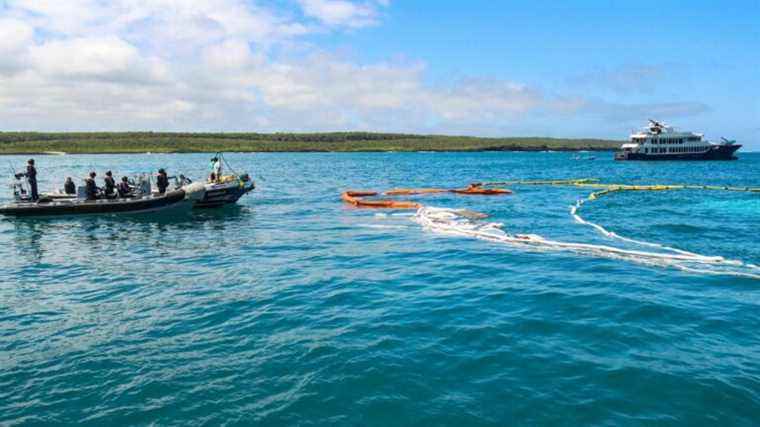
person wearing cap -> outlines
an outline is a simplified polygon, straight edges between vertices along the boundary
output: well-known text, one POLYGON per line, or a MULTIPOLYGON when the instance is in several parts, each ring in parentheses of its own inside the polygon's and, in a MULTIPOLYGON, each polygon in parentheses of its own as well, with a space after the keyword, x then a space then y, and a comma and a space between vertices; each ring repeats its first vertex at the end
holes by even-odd
POLYGON ((95 180, 96 174, 94 171, 89 173, 89 178, 85 179, 86 195, 87 200, 96 200, 98 197, 98 193, 99 189, 97 186, 95 180))
POLYGON ((169 179, 166 172, 164 168, 159 168, 156 183, 159 194, 165 194, 166 190, 169 185, 169 179))
POLYGON ((26 172, 22 173, 15 174, 16 179, 20 179, 22 177, 26 177, 30 187, 31 195, 31 200, 35 201, 39 200, 37 181, 37 172, 35 167, 35 163, 34 159, 29 159, 27 163, 26 172))
POLYGON ((104 187, 104 193, 106 198, 115 198, 115 181, 110 170, 105 173, 104 182, 105 186, 104 187))

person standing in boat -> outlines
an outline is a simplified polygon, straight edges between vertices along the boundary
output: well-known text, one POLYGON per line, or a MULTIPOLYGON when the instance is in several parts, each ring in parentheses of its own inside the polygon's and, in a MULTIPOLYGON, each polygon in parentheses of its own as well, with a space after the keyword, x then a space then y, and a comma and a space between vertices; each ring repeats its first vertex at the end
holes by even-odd
POLYGON ((211 159, 211 167, 212 171, 210 177, 210 181, 215 183, 221 179, 222 168, 222 164, 221 160, 217 155, 211 159))
POLYGON ((16 179, 20 179, 22 177, 26 177, 30 187, 31 195, 31 200, 36 201, 39 199, 37 181, 37 172, 35 167, 35 163, 34 159, 29 159, 27 163, 26 172, 22 173, 15 174, 16 179))
POLYGON ((115 190, 116 184, 111 172, 110 170, 105 173, 104 182, 105 186, 104 187, 104 193, 106 198, 115 198, 115 190))
POLYGON ((169 185, 169 179, 166 172, 164 168, 159 168, 156 183, 159 193, 160 194, 164 195, 169 185))
POLYGON ((94 171, 89 173, 89 178, 85 179, 85 186, 86 190, 85 191, 87 200, 96 200, 98 197, 98 193, 99 189, 97 186, 95 180, 96 174, 94 171))
POLYGON ((64 184, 64 193, 68 195, 71 195, 76 194, 76 186, 71 177, 67 177, 64 184))

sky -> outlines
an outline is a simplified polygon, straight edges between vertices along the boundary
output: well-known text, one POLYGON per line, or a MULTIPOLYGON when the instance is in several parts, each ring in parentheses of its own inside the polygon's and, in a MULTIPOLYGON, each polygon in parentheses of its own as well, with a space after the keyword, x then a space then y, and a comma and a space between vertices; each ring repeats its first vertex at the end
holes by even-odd
POLYGON ((686 130, 704 132, 709 138, 728 137, 760 150, 760 1, 604 1, 290 0, 0 0, 0 130, 69 131, 336 131, 353 130, 493 136, 592 137, 622 139, 652 117, 686 130))

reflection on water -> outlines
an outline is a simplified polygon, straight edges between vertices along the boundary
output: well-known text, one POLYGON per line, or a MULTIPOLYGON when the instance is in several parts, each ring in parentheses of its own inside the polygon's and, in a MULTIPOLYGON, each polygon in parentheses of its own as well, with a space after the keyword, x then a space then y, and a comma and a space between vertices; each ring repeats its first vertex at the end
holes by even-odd
POLYGON ((23 258, 27 258, 26 263, 32 263, 41 262, 44 254, 42 243, 43 237, 48 230, 43 223, 31 221, 13 221, 12 244, 17 254, 23 258))

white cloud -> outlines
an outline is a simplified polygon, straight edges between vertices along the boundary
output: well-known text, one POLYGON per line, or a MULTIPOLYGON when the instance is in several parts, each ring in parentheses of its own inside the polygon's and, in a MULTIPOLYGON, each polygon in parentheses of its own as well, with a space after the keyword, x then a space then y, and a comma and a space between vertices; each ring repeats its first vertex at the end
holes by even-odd
POLYGON ((14 19, 0 19, 0 53, 6 55, 22 49, 33 41, 34 31, 32 26, 20 20, 14 19))
MULTIPOLYGON (((364 64, 323 51, 307 43, 306 33, 328 29, 353 28, 376 24, 387 1, 297 0, 310 19, 298 20, 286 10, 274 10, 246 0, 11 0, 0 12, 0 129, 71 130, 248 130, 252 131, 365 130, 417 132, 471 132, 481 134, 494 134, 520 130, 531 119, 579 114, 602 118, 637 115, 642 108, 558 96, 506 79, 471 78, 434 85, 426 83, 427 67, 421 62, 388 62, 364 64)), ((680 112, 684 106, 670 105, 663 112, 680 112)), ((700 112, 691 106, 689 113, 700 112)))
POLYGON ((18 71, 22 66, 26 49, 33 41, 34 33, 33 27, 22 21, 14 19, 2 19, 0 16, 0 74, 14 72, 18 71))
POLYGON ((379 14, 377 8, 380 6, 387 6, 389 1, 366 2, 362 3, 345 0, 298 0, 305 14, 333 27, 342 26, 353 28, 357 28, 377 24, 379 14))
POLYGON ((36 72, 52 79, 88 79, 101 81, 142 82, 146 83, 159 81, 168 77, 167 68, 159 59, 141 56, 139 50, 134 46, 117 37, 110 36, 106 37, 87 37, 56 40, 33 46, 29 49, 30 64, 36 72))

